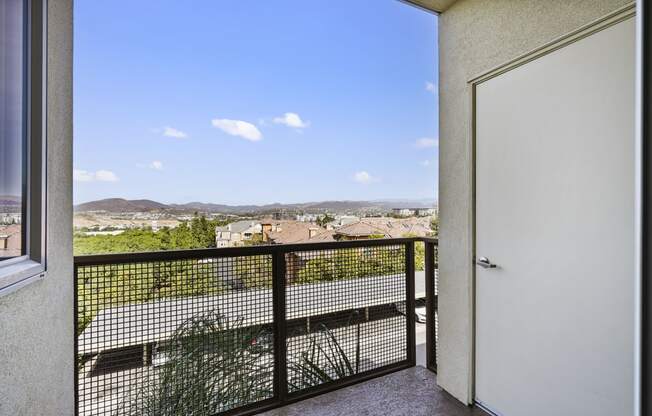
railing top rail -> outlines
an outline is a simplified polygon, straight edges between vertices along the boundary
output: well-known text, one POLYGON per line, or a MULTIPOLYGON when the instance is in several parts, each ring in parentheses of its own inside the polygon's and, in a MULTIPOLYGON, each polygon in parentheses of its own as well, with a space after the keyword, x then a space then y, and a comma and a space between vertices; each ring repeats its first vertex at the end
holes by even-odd
POLYGON ((418 237, 414 240, 418 241, 435 244, 436 246, 438 243, 438 238, 434 237, 418 237))
POLYGON ((233 257, 263 255, 272 255, 279 252, 283 253, 320 250, 329 250, 349 248, 389 246, 417 242, 438 243, 437 238, 423 237, 408 237, 404 238, 389 238, 324 242, 244 246, 234 247, 196 249, 127 253, 117 253, 74 256, 74 266, 84 266, 111 263, 136 263, 154 261, 187 260, 196 259, 233 257))

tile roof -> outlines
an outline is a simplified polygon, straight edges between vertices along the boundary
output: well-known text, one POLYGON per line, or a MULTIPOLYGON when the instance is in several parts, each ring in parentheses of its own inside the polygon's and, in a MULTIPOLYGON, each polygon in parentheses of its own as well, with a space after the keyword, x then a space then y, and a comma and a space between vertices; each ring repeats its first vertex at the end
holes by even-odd
POLYGON ((335 230, 335 234, 340 235, 349 236, 353 237, 354 236, 358 237, 362 236, 379 235, 383 235, 386 237, 391 237, 386 227, 383 227, 378 225, 372 224, 366 221, 360 221, 355 223, 354 223, 343 226, 335 230))
POLYGON ((324 230, 320 231, 315 235, 311 238, 307 238, 297 241, 297 243, 301 243, 322 242, 326 242, 335 241, 334 237, 335 231, 333 230, 324 230))
POLYGON ((256 221, 248 220, 241 220, 228 224, 225 226, 216 227, 217 232, 223 231, 221 232, 229 231, 235 233, 241 233, 256 225, 257 223, 256 221))
POLYGON ((318 232, 325 231, 324 229, 315 224, 311 223, 295 221, 277 221, 272 223, 272 224, 276 226, 276 231, 269 231, 266 233, 268 238, 277 244, 287 244, 301 242, 304 240, 309 239, 310 235, 310 230, 314 230, 318 232))
POLYGON ((343 226, 335 230, 336 234, 352 237, 357 237, 373 235, 383 235, 389 238, 400 238, 407 235, 426 236, 431 232, 428 218, 412 218, 400 219, 384 217, 378 218, 365 218, 361 221, 343 226))

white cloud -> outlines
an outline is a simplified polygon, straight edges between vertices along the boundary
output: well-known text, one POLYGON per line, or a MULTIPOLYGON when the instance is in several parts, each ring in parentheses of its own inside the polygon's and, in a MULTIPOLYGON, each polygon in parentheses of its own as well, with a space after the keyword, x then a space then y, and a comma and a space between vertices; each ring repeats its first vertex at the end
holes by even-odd
POLYGON ((430 160, 423 160, 425 161, 421 161, 420 164, 425 167, 431 166, 430 165, 430 160))
POLYGON ((282 124, 290 127, 299 129, 306 128, 310 125, 311 122, 303 121, 297 113, 287 112, 281 117, 277 117, 273 119, 273 122, 277 124, 282 124))
POLYGON ((370 174, 366 171, 360 171, 355 173, 353 179, 357 182, 365 185, 373 182, 377 182, 379 179, 375 177, 370 174))
POLYGON ((437 92, 437 85, 432 82, 426 82, 425 85, 425 90, 434 94, 438 93, 437 92))
POLYGON ((94 180, 94 174, 90 172, 88 172, 84 170, 80 170, 74 169, 73 174, 73 180, 76 182, 90 182, 94 180))
POLYGON ((99 171, 95 172, 95 177, 97 181, 106 182, 117 182, 119 179, 116 174, 111 171, 105 170, 97 170, 99 171))
POLYGON ((212 125, 230 135, 241 137, 247 140, 254 141, 258 141, 263 138, 262 134, 255 125, 251 124, 251 123, 239 120, 221 119, 212 119, 212 125))
POLYGON ((430 148, 437 147, 438 145, 438 139, 434 138, 430 138, 424 137, 426 138, 421 138, 416 140, 415 145, 418 148, 430 148))
POLYGON ((163 164, 161 161, 155 160, 150 163, 148 167, 151 169, 156 170, 163 170, 163 164))
POLYGON ((188 134, 172 127, 166 126, 163 130, 163 135, 167 137, 182 139, 187 138, 188 134))
POLYGON ((74 169, 73 174, 73 180, 76 182, 116 182, 120 180, 115 173, 111 171, 105 170, 99 170, 94 172, 83 170, 74 169))

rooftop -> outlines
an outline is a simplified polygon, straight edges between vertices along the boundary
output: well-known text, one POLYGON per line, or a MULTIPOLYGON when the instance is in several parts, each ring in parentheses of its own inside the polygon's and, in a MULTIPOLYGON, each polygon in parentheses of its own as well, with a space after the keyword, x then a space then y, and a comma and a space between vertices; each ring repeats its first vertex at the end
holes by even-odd
POLYGON ((318 233, 324 229, 315 224, 311 223, 296 221, 276 221, 271 223, 274 227, 272 231, 267 232, 267 237, 275 243, 278 244, 291 244, 301 242, 310 239, 311 229, 313 233, 318 233))
POLYGON ((216 227, 216 231, 228 231, 236 233, 241 233, 255 226, 257 221, 247 220, 243 220, 241 221, 237 221, 229 224, 225 226, 216 227))

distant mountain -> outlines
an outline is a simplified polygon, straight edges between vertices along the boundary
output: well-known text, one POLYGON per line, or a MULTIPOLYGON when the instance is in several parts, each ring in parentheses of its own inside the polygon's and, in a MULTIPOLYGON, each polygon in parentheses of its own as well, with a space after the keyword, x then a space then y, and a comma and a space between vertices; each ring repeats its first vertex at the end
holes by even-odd
POLYGON ((5 205, 21 205, 21 197, 13 195, 0 195, 0 204, 5 205))
POLYGON ((101 200, 84 203, 75 206, 75 211, 81 212, 96 211, 119 212, 146 212, 171 209, 165 204, 150 200, 128 200, 120 198, 110 198, 101 200))
POLYGON ((169 208, 177 210, 181 210, 185 211, 189 210, 202 212, 221 213, 251 212, 254 212, 261 207, 254 205, 244 205, 232 206, 223 204, 219 204, 198 202, 191 202, 184 204, 170 204, 169 208))
POLYGON ((111 198, 79 204, 74 209, 78 212, 98 211, 115 212, 146 212, 159 211, 182 212, 198 212, 232 214, 254 213, 258 214, 282 211, 301 211, 317 213, 322 212, 342 212, 361 211, 388 210, 394 208, 424 208, 435 206, 435 200, 388 200, 366 201, 324 201, 288 204, 277 203, 262 205, 231 205, 197 202, 191 202, 183 204, 165 204, 150 200, 128 200, 120 198, 111 198))
POLYGON ((20 197, 11 195, 0 195, 0 213, 12 213, 17 214, 22 211, 22 201, 20 197))

